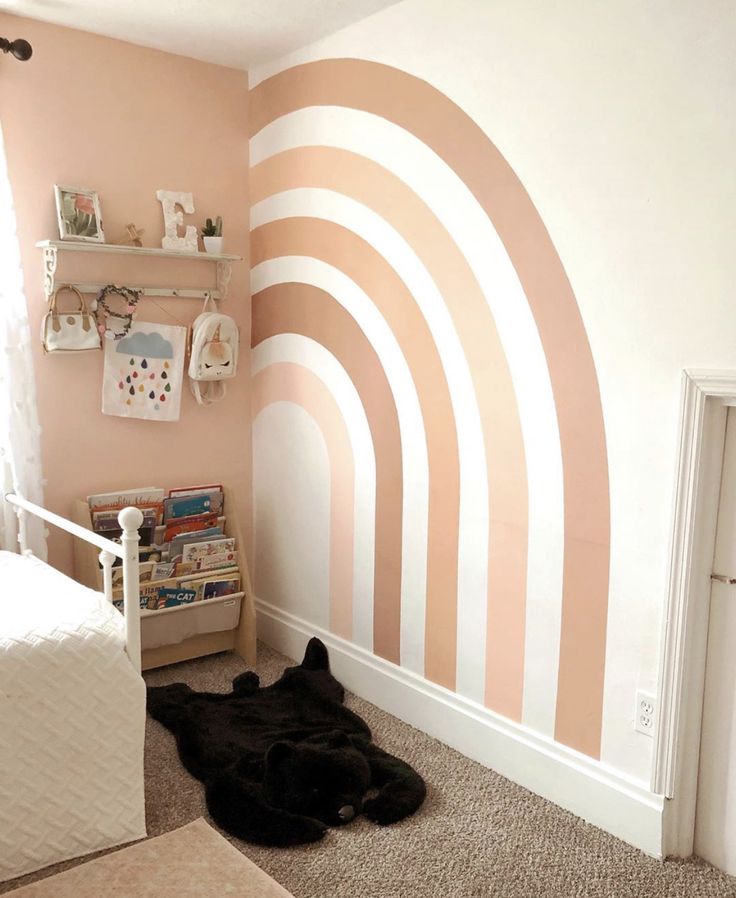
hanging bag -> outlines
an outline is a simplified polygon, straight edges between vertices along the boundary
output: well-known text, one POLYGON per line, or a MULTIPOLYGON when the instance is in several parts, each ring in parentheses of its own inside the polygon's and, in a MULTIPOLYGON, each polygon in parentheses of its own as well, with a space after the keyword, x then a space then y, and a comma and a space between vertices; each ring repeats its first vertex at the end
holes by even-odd
POLYGON ((101 339, 93 315, 88 309, 82 294, 76 287, 69 285, 61 285, 54 293, 51 299, 49 310, 43 318, 41 325, 41 339, 46 353, 74 353, 101 349, 101 339), (64 291, 73 292, 77 297, 79 309, 62 313, 57 309, 58 295, 64 291))
POLYGON ((223 398, 226 391, 226 385, 223 381, 234 377, 237 370, 239 335, 236 321, 231 317, 209 309, 210 304, 215 308, 214 301, 209 296, 205 301, 202 313, 193 322, 191 332, 191 352, 188 370, 191 391, 199 405, 209 405, 223 398))

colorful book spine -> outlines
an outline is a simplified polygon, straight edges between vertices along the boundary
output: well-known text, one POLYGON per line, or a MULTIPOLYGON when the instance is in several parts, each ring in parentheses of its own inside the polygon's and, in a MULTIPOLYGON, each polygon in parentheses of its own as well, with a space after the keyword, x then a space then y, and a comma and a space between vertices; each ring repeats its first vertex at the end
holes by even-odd
POLYGON ((200 515, 195 518, 191 518, 178 522, 173 522, 167 525, 164 535, 164 541, 167 542, 182 534, 191 533, 211 528, 216 526, 218 518, 215 513, 210 515, 200 515))
POLYGON ((190 604, 196 600, 196 591, 191 589, 177 588, 160 588, 158 594, 158 609, 173 607, 185 604, 190 604))
POLYGON ((169 498, 164 501, 164 520, 167 522, 183 518, 209 514, 219 514, 221 507, 221 503, 213 502, 211 494, 201 494, 197 495, 169 498))

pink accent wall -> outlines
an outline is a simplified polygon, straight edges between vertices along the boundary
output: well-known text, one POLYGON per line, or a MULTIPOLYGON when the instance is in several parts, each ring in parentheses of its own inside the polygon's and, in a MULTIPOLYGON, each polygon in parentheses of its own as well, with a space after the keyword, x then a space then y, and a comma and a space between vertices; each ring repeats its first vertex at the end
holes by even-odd
MULTIPOLYGON (((5 55, 0 61, 0 112, 15 202, 32 334, 38 333, 45 307, 42 252, 33 245, 39 240, 58 237, 53 190, 54 183, 99 191, 106 241, 120 240, 129 221, 144 229, 143 245, 160 247, 164 219, 155 195, 158 188, 192 191, 197 211, 185 221, 198 227, 207 216, 224 216, 225 251, 242 255, 245 261, 234 264, 229 296, 221 309, 239 320, 242 348, 250 345, 248 274, 248 101, 246 73, 70 29, 0 14, 0 34, 28 39, 35 49, 31 60, 23 64, 5 55)), ((34 346, 47 507, 66 516, 75 497, 110 488, 149 485, 175 486, 195 482, 223 481, 235 491, 241 528, 248 533, 250 517, 249 369, 246 355, 225 400, 212 408, 200 408, 186 391, 178 423, 157 423, 101 415, 102 353, 60 358, 44 354, 39 340, 34 346)), ((178 286, 214 285, 214 264, 69 254, 60 258, 57 277, 89 281, 178 286)), ((200 311, 200 300, 154 298, 139 303, 138 320, 189 324, 200 311)), ((49 539, 50 562, 71 572, 71 543, 65 536, 52 532, 49 539)))

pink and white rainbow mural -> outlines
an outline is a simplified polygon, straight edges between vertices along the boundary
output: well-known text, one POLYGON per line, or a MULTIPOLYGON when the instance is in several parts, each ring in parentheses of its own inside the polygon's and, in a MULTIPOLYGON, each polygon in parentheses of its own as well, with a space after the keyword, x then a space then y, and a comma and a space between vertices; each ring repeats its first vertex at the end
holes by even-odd
POLYGON ((425 81, 386 65, 355 59, 325 59, 285 69, 250 90, 251 152, 255 586, 258 597, 595 758, 600 755, 609 571, 609 486, 605 436, 596 371, 576 299, 543 222, 520 181, 486 134, 460 107, 425 81))

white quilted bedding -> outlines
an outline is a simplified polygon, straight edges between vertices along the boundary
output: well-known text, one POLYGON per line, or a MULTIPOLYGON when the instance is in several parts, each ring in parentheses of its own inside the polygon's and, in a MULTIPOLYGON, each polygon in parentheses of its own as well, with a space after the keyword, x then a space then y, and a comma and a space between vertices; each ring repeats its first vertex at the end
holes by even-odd
POLYGON ((83 587, 37 559, 0 551, 0 882, 57 862, 144 837, 143 751, 145 720, 145 685, 125 654, 123 618, 100 594, 83 587))

